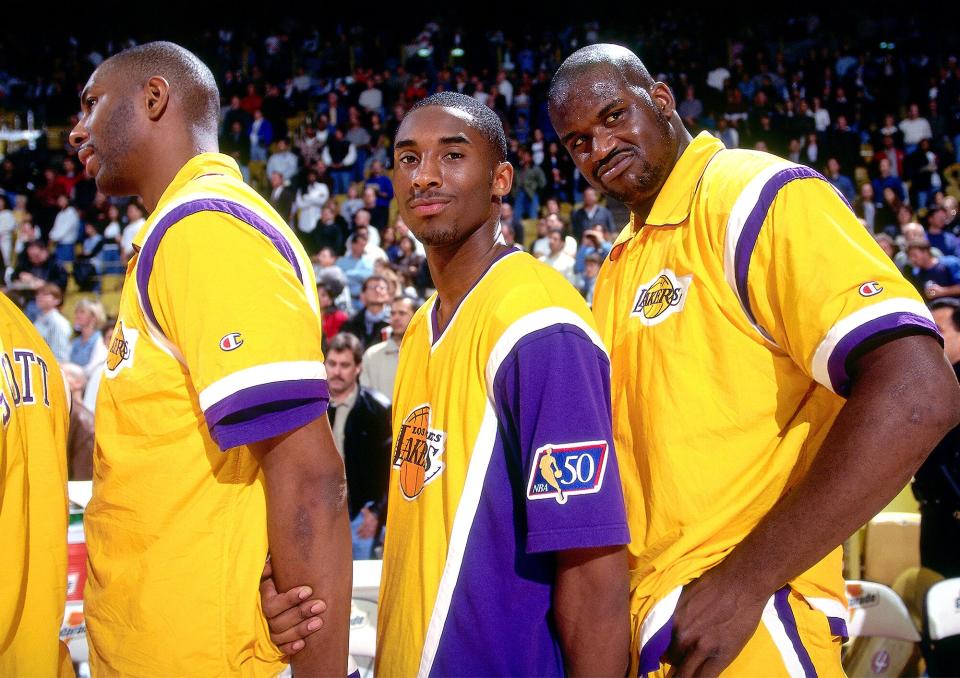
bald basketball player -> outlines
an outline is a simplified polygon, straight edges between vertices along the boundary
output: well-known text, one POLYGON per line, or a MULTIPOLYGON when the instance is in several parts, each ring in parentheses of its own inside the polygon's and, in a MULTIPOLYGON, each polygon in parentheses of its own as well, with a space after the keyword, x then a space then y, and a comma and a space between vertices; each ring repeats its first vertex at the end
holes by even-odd
POLYGON ((902 489, 935 443, 960 418, 960 391, 927 308, 858 222, 840 195, 816 172, 764 153, 728 149, 706 132, 693 139, 682 125, 671 88, 653 79, 636 54, 616 45, 593 45, 571 55, 553 77, 548 108, 555 129, 583 176, 598 190, 627 204, 632 214, 596 281, 593 311, 611 357, 615 443, 620 453, 630 523, 635 648, 641 674, 686 676, 841 676, 840 647, 846 608, 839 547, 843 540, 877 513, 902 489))
POLYGON ((91 76, 81 95, 82 118, 69 137, 88 173, 106 195, 138 195, 152 214, 136 237, 97 407, 93 497, 85 516, 90 575, 84 596, 93 671, 96 675, 275 676, 286 667, 284 657, 271 642, 258 597, 259 579, 269 547, 274 575, 281 585, 308 584, 328 605, 325 622, 292 661, 297 675, 346 675, 351 566, 344 472, 325 414, 328 396, 321 350, 320 318, 311 263, 294 235, 267 202, 243 183, 235 161, 217 152, 219 94, 211 71, 190 52, 172 43, 156 42, 129 49, 105 61, 91 76))

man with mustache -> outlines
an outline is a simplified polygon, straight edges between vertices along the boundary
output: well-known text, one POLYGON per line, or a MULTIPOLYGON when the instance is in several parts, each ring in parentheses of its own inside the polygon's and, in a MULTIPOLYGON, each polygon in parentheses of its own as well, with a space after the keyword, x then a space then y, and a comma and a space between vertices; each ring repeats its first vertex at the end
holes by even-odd
POLYGON ((90 576, 84 597, 93 673, 124 675, 276 675, 285 668, 281 653, 271 644, 256 590, 269 546, 274 574, 281 584, 307 583, 328 605, 326 622, 293 660, 294 670, 305 675, 346 675, 351 570, 344 473, 325 414, 328 398, 321 346, 320 319, 312 266, 294 234, 268 203, 242 182, 237 162, 217 152, 219 95, 212 73, 195 55, 172 43, 155 42, 128 49, 103 62, 91 76, 81 95, 82 117, 69 136, 88 172, 105 195, 139 195, 151 214, 135 238, 96 412, 95 492, 85 514, 90 576))
POLYGON ((763 153, 726 149, 706 133, 692 139, 679 118, 671 88, 653 79, 637 56, 619 45, 592 45, 569 56, 554 77, 549 94, 550 120, 580 171, 595 188, 626 203, 633 213, 596 280, 593 310, 611 356, 614 427, 631 527, 632 610, 635 622, 634 657, 642 674, 841 676, 840 647, 846 609, 839 545, 901 491, 930 449, 959 419, 960 389, 942 354, 939 335, 924 304, 867 234, 834 188, 816 172, 763 153))

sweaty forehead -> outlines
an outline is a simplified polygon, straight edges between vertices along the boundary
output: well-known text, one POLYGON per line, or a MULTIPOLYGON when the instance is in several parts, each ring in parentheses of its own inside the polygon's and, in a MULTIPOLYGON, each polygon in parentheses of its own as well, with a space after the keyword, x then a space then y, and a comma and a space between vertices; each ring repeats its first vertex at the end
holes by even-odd
POLYGON ((612 65, 599 64, 585 68, 579 72, 568 77, 558 95, 552 103, 551 110, 556 123, 566 126, 583 118, 590 117, 609 103, 616 100, 636 97, 637 90, 628 83, 619 69, 612 65))
POLYGON ((467 112, 456 108, 441 106, 428 106, 412 111, 405 116, 400 126, 399 139, 411 139, 420 143, 461 133, 472 140, 478 133, 474 117, 467 112))

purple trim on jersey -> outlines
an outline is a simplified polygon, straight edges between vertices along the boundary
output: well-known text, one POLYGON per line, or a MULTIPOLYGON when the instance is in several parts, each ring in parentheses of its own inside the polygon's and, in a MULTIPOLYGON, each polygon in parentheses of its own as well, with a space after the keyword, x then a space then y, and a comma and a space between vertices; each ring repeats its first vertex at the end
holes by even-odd
MULTIPOLYGON (((498 254, 480 276, 473 284, 461 300, 454 308, 449 318, 452 320, 457 310, 466 298, 477 286, 481 282, 492 267, 499 261, 509 255, 523 252, 523 250, 508 248, 498 254)), ((440 300, 438 296, 431 310, 430 317, 431 317, 432 345, 436 344, 442 334, 439 328, 439 320, 438 316, 440 300)), ((449 320, 447 325, 449 328, 449 320)))
POLYGON ((303 276, 294 250, 276 227, 243 205, 226 199, 203 198, 186 202, 176 207, 161 218, 150 232, 139 253, 137 265, 136 281, 145 313, 150 321, 159 329, 159 325, 148 294, 148 284, 160 242, 167 231, 180 220, 202 211, 210 211, 228 214, 249 225, 268 238, 281 254, 293 267, 299 279, 303 283, 303 276))
POLYGON ((204 414, 213 439, 222 450, 249 444, 291 431, 323 415, 327 410, 329 394, 326 380, 319 379, 276 382, 252 386, 241 390, 208 407, 204 414), (224 420, 232 417, 238 419, 224 424, 224 420))
POLYGON ((817 673, 810 657, 801 640, 793 611, 789 604, 790 587, 787 585, 777 591, 774 596, 774 606, 778 616, 784 627, 804 671, 805 678, 817 678, 817 673))
MULTIPOLYGON (((449 608, 430 675, 447 676, 533 675, 562 676, 565 672, 559 637, 552 616, 556 553, 538 549, 533 536, 554 532, 567 534, 550 546, 560 549, 627 544, 629 539, 616 457, 613 453, 609 390, 609 363, 604 353, 594 345, 580 328, 559 324, 524 336, 499 367, 493 386, 497 434, 449 608), (537 449, 546 443, 607 440, 609 453, 601 492, 569 496, 565 506, 553 500, 527 500, 530 465, 537 449)), ((443 558, 444 554, 431 554, 427 557, 443 558)))
POLYGON ((849 638, 849 634, 847 628, 846 620, 838 617, 827 617, 830 630, 832 635, 841 637, 845 641, 849 638))
POLYGON ((837 343, 828 359, 828 374, 834 391, 843 396, 849 395, 849 377, 846 364, 851 352, 865 341, 881 334, 905 329, 916 328, 920 333, 933 335, 940 339, 940 334, 936 325, 928 319, 922 316, 907 312, 896 312, 869 321, 855 328, 848 333, 837 343))
POLYGON ((661 664, 661 659, 666 653, 672 639, 672 633, 674 621, 672 615, 663 626, 655 632, 648 642, 644 644, 640 652, 639 661, 639 674, 645 678, 647 674, 657 671, 661 664))
MULTIPOLYGON (((755 205, 746 219, 737 244, 734 257, 736 288, 743 308, 753 324, 757 325, 755 317, 750 305, 748 284, 749 265, 764 221, 774 200, 781 188, 791 181, 806 178, 819 178, 827 181, 824 177, 812 169, 804 167, 790 167, 774 174, 765 184, 755 205)), ((770 338, 766 331, 762 331, 765 337, 770 338)))

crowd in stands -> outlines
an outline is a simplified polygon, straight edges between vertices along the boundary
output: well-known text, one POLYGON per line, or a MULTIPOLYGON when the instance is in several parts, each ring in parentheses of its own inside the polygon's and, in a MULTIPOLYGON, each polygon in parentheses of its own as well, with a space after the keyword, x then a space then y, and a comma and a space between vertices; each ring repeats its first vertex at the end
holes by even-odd
MULTIPOLYGON (((880 245, 928 299, 960 296, 960 184, 960 62, 934 41, 905 48, 849 33, 846 26, 809 14, 781 23, 770 36, 745 28, 720 39, 699 40, 705 19, 648 21, 634 32, 593 23, 539 32, 503 29, 472 36, 452 25, 432 23, 393 44, 342 23, 324 30, 298 25, 283 30, 209 31, 190 47, 203 56, 218 78, 223 99, 220 150, 236 160, 246 181, 262 193, 297 234, 315 264, 326 343, 347 332, 358 341, 335 345, 353 356, 363 387, 391 393, 400 336, 432 285, 422 246, 396 213, 391 179, 392 142, 403 115, 416 101, 436 91, 458 90, 491 107, 503 120, 516 173, 512 197, 501 206, 503 241, 526 249, 562 273, 590 302, 597 273, 626 217, 622 206, 604 202, 577 172, 549 123, 545 98, 552 73, 566 55, 585 42, 619 38, 644 58, 656 77, 672 85, 680 115, 692 133, 710 132, 727 146, 768 151, 821 171, 845 198, 880 245)), ((137 200, 108 200, 82 172, 73 151, 51 133, 34 147, 0 144, 0 246, 8 293, 19 300, 64 363, 79 366, 68 371, 90 411, 111 328, 100 302, 81 300, 71 307, 72 323, 59 312, 65 294, 78 290, 98 295, 107 276, 121 274, 134 251, 132 240, 148 215, 137 200)), ((125 43, 82 46, 75 40, 37 60, 41 68, 55 55, 58 67, 39 73, 0 72, 0 121, 25 120, 28 109, 38 124, 69 129, 75 121, 76 96, 90 70, 125 43)), ((897 27, 906 34, 916 29, 908 23, 897 27)))

